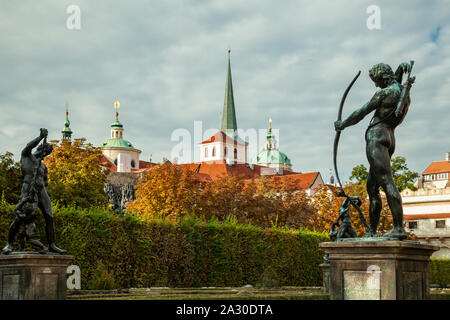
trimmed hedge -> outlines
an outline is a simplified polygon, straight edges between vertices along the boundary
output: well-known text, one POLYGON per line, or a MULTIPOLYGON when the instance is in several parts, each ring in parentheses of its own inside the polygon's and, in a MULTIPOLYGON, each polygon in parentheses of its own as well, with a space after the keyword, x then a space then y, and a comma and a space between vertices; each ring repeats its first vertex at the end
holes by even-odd
MULTIPOLYGON (((71 208, 60 208, 54 206, 57 245, 75 257, 72 263, 80 266, 83 289, 93 289, 113 287, 140 287, 163 286, 173 287, 230 286, 241 286, 247 284, 266 286, 320 286, 322 282, 322 273, 319 267, 323 260, 323 251, 318 247, 319 243, 328 239, 326 235, 314 232, 274 228, 264 229, 250 225, 239 224, 234 221, 219 222, 215 221, 204 221, 194 218, 185 218, 177 222, 172 222, 165 220, 144 220, 131 215, 119 216, 107 210, 97 209, 82 210, 71 208)), ((13 206, 0 205, 0 245, 6 242, 8 228, 14 217, 13 206)), ((45 239, 43 228, 44 223, 42 218, 37 222, 41 233, 41 239, 45 239)))
POLYGON ((436 258, 432 258, 431 261, 431 276, 430 283, 439 285, 441 287, 445 287, 450 285, 450 259, 436 258))

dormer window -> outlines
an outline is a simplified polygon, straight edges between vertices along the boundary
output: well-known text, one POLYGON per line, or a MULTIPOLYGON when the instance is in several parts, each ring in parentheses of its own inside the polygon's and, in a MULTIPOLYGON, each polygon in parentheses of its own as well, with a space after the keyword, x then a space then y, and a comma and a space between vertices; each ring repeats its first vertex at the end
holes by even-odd
POLYGON ((213 147, 212 152, 212 157, 215 157, 216 155, 216 149, 217 148, 213 147))
POLYGON ((208 158, 208 149, 206 146, 205 151, 205 156, 204 154, 205 158, 208 158))

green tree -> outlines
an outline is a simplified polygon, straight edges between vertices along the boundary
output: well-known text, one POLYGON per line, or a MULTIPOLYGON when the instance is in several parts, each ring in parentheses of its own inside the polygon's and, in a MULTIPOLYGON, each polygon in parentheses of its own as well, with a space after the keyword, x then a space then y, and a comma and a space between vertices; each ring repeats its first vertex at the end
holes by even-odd
POLYGON ((355 180, 359 183, 364 182, 362 181, 367 181, 368 177, 368 171, 366 167, 362 164, 359 165, 353 168, 352 173, 349 179, 351 180, 355 180))
MULTIPOLYGON (((416 189, 413 184, 415 180, 419 177, 419 173, 409 170, 406 164, 406 157, 398 156, 391 159, 391 165, 394 182, 395 182, 400 192, 407 188, 408 188, 414 191, 416 189)), ((362 164, 361 164, 353 168, 352 173, 349 179, 352 180, 356 180, 358 183, 367 182, 368 176, 368 171, 366 167, 362 164)))
POLYGON ((409 170, 406 164, 406 158, 401 156, 397 156, 391 160, 391 164, 393 175, 394 180, 396 184, 399 189, 399 191, 403 191, 404 189, 408 188, 414 191, 417 189, 413 184, 416 179, 420 177, 419 173, 409 170))
POLYGON ((103 156, 100 148, 94 147, 91 143, 87 143, 85 138, 76 139, 72 142, 64 139, 60 142, 56 140, 51 142, 55 145, 53 153, 45 159, 45 163, 48 169, 48 177, 49 183, 47 189, 52 201, 56 201, 65 206, 74 206, 84 208, 99 206, 104 206, 108 204, 107 196, 104 189, 107 178, 108 171, 103 169, 101 165, 101 160, 103 156))
POLYGON ((4 155, 0 155, 0 194, 8 203, 13 204, 18 202, 20 195, 20 191, 21 186, 20 182, 21 172, 19 163, 14 161, 12 153, 7 151, 4 155))

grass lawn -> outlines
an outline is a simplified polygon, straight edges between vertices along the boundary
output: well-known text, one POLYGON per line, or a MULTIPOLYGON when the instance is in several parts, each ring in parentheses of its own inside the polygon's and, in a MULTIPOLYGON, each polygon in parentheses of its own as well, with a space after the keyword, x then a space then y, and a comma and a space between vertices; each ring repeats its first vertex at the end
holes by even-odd
POLYGON ((128 300, 210 300, 264 300, 268 299, 279 300, 325 300, 329 299, 328 295, 324 294, 321 287, 297 287, 269 288, 239 287, 233 288, 229 287, 213 288, 137 288, 109 290, 69 290, 67 293, 67 299, 74 299, 78 300, 85 299, 96 299, 107 300, 111 299, 128 300))
MULTIPOLYGON (((323 293, 322 287, 294 287, 272 288, 237 287, 233 288, 229 287, 223 287, 219 288, 139 288, 108 290, 69 290, 67 293, 67 299, 74 300, 329 300, 329 295, 323 293)), ((432 300, 450 300, 450 289, 444 289, 430 288, 432 300)))

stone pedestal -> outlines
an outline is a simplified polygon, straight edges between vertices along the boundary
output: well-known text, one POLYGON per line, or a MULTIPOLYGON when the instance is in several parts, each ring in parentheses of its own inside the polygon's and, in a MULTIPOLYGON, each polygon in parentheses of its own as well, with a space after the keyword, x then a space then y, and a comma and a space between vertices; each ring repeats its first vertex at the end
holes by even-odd
POLYGON ((416 300, 429 299, 429 264, 431 255, 438 247, 413 241, 378 241, 362 240, 358 241, 327 242, 321 243, 320 247, 329 253, 330 269, 330 300, 416 300))
POLYGON ((323 290, 325 294, 329 294, 330 292, 330 265, 329 263, 325 263, 318 266, 322 269, 323 277, 323 290))
POLYGON ((67 284, 66 285, 68 263, 73 259, 73 256, 65 255, 50 254, 24 253, 14 253, 7 255, 0 255, 0 300, 61 300, 65 299, 67 284))

